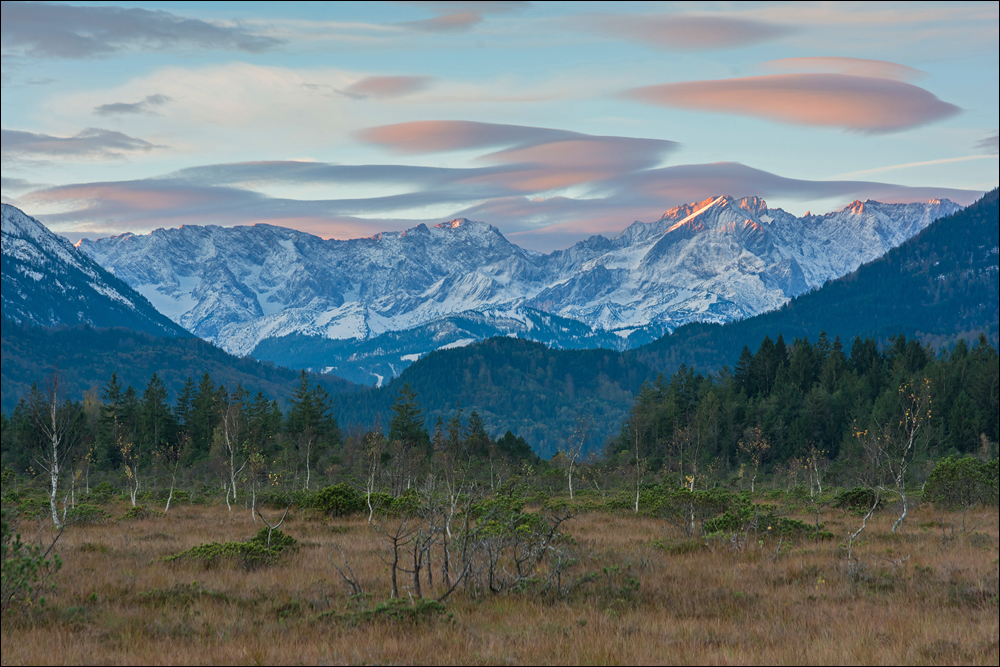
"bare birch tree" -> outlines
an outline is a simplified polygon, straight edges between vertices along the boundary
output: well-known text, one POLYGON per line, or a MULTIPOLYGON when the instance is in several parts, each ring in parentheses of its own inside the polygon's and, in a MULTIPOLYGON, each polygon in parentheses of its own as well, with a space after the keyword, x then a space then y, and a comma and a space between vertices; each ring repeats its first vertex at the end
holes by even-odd
POLYGON ((34 427, 39 436, 39 450, 35 460, 39 467, 48 473, 50 481, 49 496, 52 519, 56 526, 62 526, 57 509, 57 499, 60 476, 78 439, 79 434, 74 422, 80 417, 79 413, 67 399, 60 403, 61 395, 60 377, 57 368, 48 379, 44 393, 34 385, 29 400, 30 413, 34 427))
POLYGON ((228 396, 226 401, 221 405, 221 417, 220 428, 229 481, 227 485, 226 497, 228 506, 230 494, 234 502, 237 500, 237 479, 247 464, 248 458, 245 451, 245 430, 244 426, 245 419, 243 402, 244 396, 243 389, 239 388, 228 396))
POLYGON ((565 448, 561 450, 565 460, 565 469, 568 481, 570 499, 574 499, 573 477, 575 466, 582 453, 592 428, 593 421, 588 417, 578 413, 573 431, 567 440, 565 448))

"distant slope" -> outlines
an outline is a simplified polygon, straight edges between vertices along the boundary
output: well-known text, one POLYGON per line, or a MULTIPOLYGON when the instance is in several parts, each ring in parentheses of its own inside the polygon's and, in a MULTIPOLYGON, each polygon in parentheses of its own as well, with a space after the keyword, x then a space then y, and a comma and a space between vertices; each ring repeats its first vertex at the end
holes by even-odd
POLYGON ((598 349, 559 351, 531 341, 502 337, 455 349, 432 352, 415 363, 385 387, 334 397, 335 412, 342 426, 353 425, 368 427, 387 414, 401 387, 407 382, 415 390, 427 417, 427 426, 431 431, 437 416, 447 419, 456 413, 459 403, 466 418, 475 409, 483 419, 490 434, 496 437, 509 430, 522 437, 543 457, 550 457, 563 445, 575 426, 577 414, 593 419, 593 429, 587 443, 588 451, 601 448, 608 436, 616 435, 631 406, 634 394, 651 375, 649 368, 615 351, 598 349))
POLYGON ((2 251, 0 255, 0 273, 2 277, 2 296, 0 300, 2 316, 15 322, 46 326, 87 324, 99 327, 121 326, 158 335, 177 336, 191 336, 187 331, 160 313, 141 295, 106 270, 63 238, 51 232, 42 224, 13 206, 2 204, 2 251))
POLYGON ((693 324, 680 327, 672 334, 629 353, 657 370, 671 371, 683 363, 702 371, 715 370, 734 363, 744 345, 755 351, 766 334, 773 338, 780 332, 789 344, 796 337, 807 336, 814 340, 823 329, 832 337, 838 334, 847 346, 856 335, 883 340, 900 332, 937 347, 984 332, 995 346, 998 342, 1000 286, 998 251, 1000 244, 998 190, 994 189, 968 208, 934 222, 916 236, 881 257, 815 291, 797 297, 778 310, 724 325, 693 324))
MULTIPOLYGON (((305 368, 334 374, 360 384, 378 386, 399 374, 412 363, 429 351, 456 348, 494 337, 515 337, 536 341, 556 349, 620 349, 624 339, 611 332, 591 329, 583 323, 529 308, 520 308, 509 311, 466 312, 407 330, 386 332, 377 337, 363 341, 330 339, 296 334, 263 340, 252 352, 253 358, 295 368, 305 368)), ((632 332, 628 337, 628 342, 637 341, 636 345, 655 339, 664 332, 660 327, 646 327, 632 332)))
MULTIPOLYGON (((2 400, 3 411, 9 413, 34 382, 43 383, 57 366, 67 397, 79 401, 88 390, 102 388, 115 371, 123 385, 132 385, 141 394, 153 373, 157 372, 165 383, 172 401, 189 376, 198 380, 207 371, 215 382, 234 387, 239 383, 253 394, 259 390, 282 403, 298 386, 299 372, 233 356, 205 341, 192 337, 158 337, 124 328, 96 329, 86 326, 71 328, 48 329, 17 324, 3 319, 0 344, 2 400)), ((357 390, 358 386, 333 376, 312 374, 311 382, 321 384, 331 393, 357 390)))

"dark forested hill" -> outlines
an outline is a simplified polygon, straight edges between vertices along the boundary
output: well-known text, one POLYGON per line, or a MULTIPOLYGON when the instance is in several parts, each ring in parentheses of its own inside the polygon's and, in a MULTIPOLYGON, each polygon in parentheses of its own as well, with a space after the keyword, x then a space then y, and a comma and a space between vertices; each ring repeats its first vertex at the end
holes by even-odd
MULTIPOLYGON (((87 326, 54 329, 26 326, 2 320, 2 408, 8 414, 19 399, 30 391, 32 383, 43 383, 57 366, 67 398, 79 401, 89 389, 103 387, 114 371, 124 386, 145 387, 154 371, 160 375, 172 399, 190 375, 197 381, 206 371, 216 383, 234 387, 239 383, 252 393, 260 391, 282 403, 298 386, 299 372, 261 363, 249 358, 236 357, 198 338, 159 337, 125 328, 95 329, 87 326)), ((354 390, 358 386, 331 375, 311 375, 312 382, 320 384, 331 393, 354 390)))
POLYGON ((334 397, 334 410, 342 426, 353 425, 370 427, 375 420, 386 415, 404 383, 411 385, 427 417, 427 425, 431 430, 437 417, 447 419, 455 414, 460 405, 465 417, 475 410, 483 420, 490 435, 497 436, 509 429, 529 442, 536 452, 545 457, 553 455, 572 432, 579 415, 594 422, 586 449, 599 451, 607 437, 617 434, 629 410, 635 393, 652 375, 648 367, 615 351, 605 350, 554 351, 542 344, 520 339, 501 337, 456 349, 433 352, 415 363, 385 387, 334 397))
POLYGON ((822 330, 847 342, 859 335, 882 341, 901 333, 940 348, 961 339, 973 342, 982 331, 995 346, 998 341, 998 302, 1000 298, 998 252, 1000 244, 998 190, 994 189, 968 208, 932 223, 921 233, 873 262, 808 294, 797 297, 778 310, 726 325, 694 324, 680 327, 673 333, 632 352, 637 359, 658 370, 671 372, 684 363, 704 372, 734 364, 744 345, 755 350, 764 338, 782 333, 787 341, 801 336, 815 339, 822 330))

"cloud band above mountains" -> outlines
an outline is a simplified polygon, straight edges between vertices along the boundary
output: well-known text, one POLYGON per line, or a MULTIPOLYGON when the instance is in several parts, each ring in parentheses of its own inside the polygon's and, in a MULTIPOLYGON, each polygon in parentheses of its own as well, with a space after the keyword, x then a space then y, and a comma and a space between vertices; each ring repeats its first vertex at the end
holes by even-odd
POLYGON ((524 247, 546 251, 564 247, 593 233, 616 234, 634 220, 656 220, 666 208, 718 194, 756 195, 781 201, 874 199, 887 202, 925 201, 934 197, 946 197, 963 204, 971 203, 980 192, 940 188, 914 188, 867 181, 811 181, 787 178, 737 163, 688 164, 639 170, 626 177, 602 181, 602 196, 582 198, 522 191, 525 179, 517 174, 518 165, 492 165, 469 170, 391 165, 347 166, 304 162, 269 162, 213 165, 183 170, 162 177, 129 181, 86 183, 36 190, 14 201, 18 205, 39 212, 37 217, 59 229, 73 228, 76 236, 106 236, 128 231, 143 233, 157 227, 190 224, 232 225, 266 223, 290 227, 325 237, 352 238, 412 227, 419 223, 464 217, 490 222, 524 247), (307 200, 265 195, 253 188, 262 184, 318 188, 364 184, 404 184, 408 191, 401 194, 366 198, 319 198, 307 200), (432 204, 448 211, 438 216, 416 215, 410 212, 432 204))

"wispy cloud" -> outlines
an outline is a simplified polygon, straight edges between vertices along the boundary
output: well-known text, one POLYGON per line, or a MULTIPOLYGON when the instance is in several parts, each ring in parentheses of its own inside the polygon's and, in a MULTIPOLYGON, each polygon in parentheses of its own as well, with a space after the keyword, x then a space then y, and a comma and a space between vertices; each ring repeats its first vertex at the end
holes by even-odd
POLYGON ((9 177, 4 176, 0 178, 0 188, 5 194, 10 193, 25 192, 43 187, 42 185, 31 182, 25 179, 9 177))
POLYGON ((814 73, 810 74, 784 74, 743 78, 663 84, 636 88, 626 92, 625 96, 647 103, 678 108, 756 116, 775 121, 806 125, 837 127, 867 133, 884 133, 908 129, 946 118, 960 112, 959 107, 943 101, 924 89, 907 83, 888 79, 841 74, 814 73))
POLYGON ((5 157, 17 157, 30 159, 49 158, 74 159, 120 158, 130 153, 149 151, 157 146, 144 140, 129 136, 120 132, 95 128, 88 128, 71 137, 61 137, 38 133, 4 129, 0 131, 0 148, 5 157))
POLYGON ((133 103, 110 103, 100 105, 94 108, 94 114, 101 116, 113 116, 131 114, 154 114, 153 108, 164 105, 172 99, 168 96, 159 94, 147 95, 143 100, 133 103))
POLYGON ((273 37, 253 33, 240 26, 224 25, 178 16, 168 12, 134 8, 81 6, 41 3, 3 2, 0 11, 0 35, 4 49, 32 57, 57 58, 89 58, 106 56, 123 50, 165 50, 191 48, 218 50, 230 50, 258 53, 275 48, 283 42, 273 37))
POLYGON ((874 174, 916 167, 928 166, 961 162, 973 160, 990 159, 989 155, 974 155, 972 156, 965 156, 907 163, 880 167, 856 171, 835 176, 835 178, 854 178, 874 174))
POLYGON ((644 14, 590 14, 574 18, 571 25, 619 39, 637 42, 662 50, 686 52, 735 49, 774 40, 796 31, 794 27, 777 23, 710 15, 644 14))
POLYGON ((997 155, 1000 151, 1000 133, 995 132, 992 136, 989 136, 977 142, 977 147, 978 149, 991 155, 997 155))

